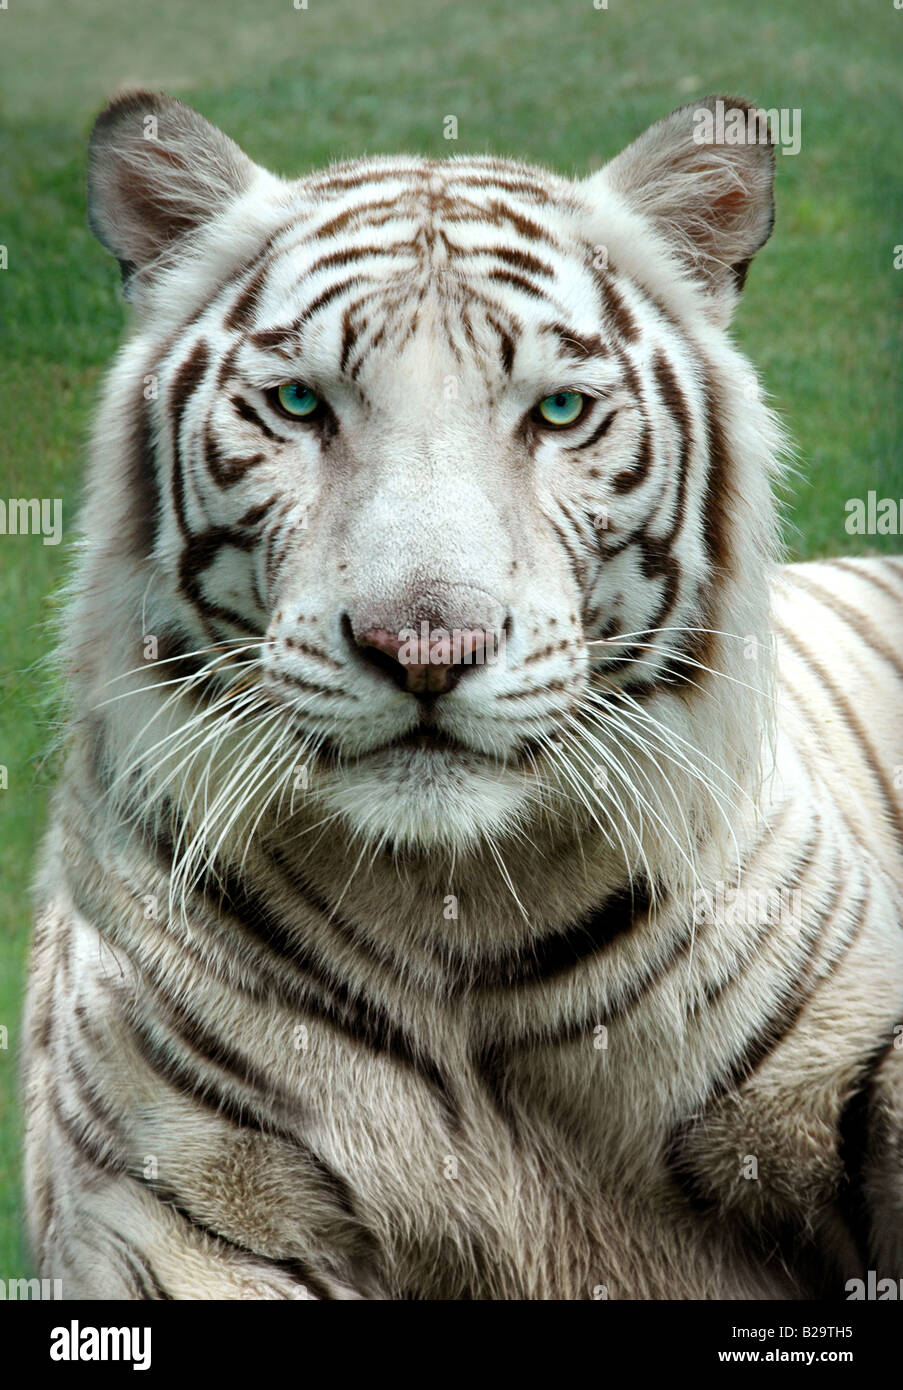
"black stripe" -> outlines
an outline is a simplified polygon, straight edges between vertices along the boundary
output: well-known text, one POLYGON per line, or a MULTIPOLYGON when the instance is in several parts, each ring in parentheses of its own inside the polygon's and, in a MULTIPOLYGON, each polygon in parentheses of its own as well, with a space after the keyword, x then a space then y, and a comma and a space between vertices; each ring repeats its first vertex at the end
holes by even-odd
POLYGON ((268 439, 277 443, 284 443, 289 442, 288 438, 279 435, 265 422, 251 404, 239 395, 233 395, 231 399, 231 403, 239 416, 257 429, 268 439))
POLYGON ((304 280, 325 269, 332 268, 370 257, 387 257, 396 256, 405 251, 414 252, 415 246, 412 241, 402 240, 385 245, 369 245, 349 247, 324 254, 307 268, 304 273, 304 280))
POLYGON ((128 1021, 129 1032, 146 1064, 176 1091, 213 1112, 237 1128, 249 1129, 262 1134, 285 1140, 296 1147, 300 1142, 297 1137, 276 1125, 245 1100, 236 1096, 210 1076, 203 1074, 175 1055, 170 1037, 163 1042, 138 1017, 130 1017, 128 1021))
MULTIPOLYGON (((402 165, 396 168, 388 167, 365 169, 355 165, 355 161, 348 161, 349 173, 343 173, 339 170, 326 172, 310 181, 310 190, 314 192, 330 192, 351 189, 358 191, 379 183, 390 181, 402 181, 406 179, 423 180, 429 176, 433 166, 429 160, 421 164, 402 165)), ((393 206, 397 199, 392 199, 393 206)), ((367 203, 365 207, 374 206, 367 203)))
POLYGON ((115 1229, 102 1220, 95 1218, 96 1224, 106 1230, 122 1261, 128 1270, 137 1294, 145 1301, 172 1301, 172 1296, 161 1283, 146 1257, 131 1244, 120 1231, 115 1229))
MULTIPOLYGON (((161 1049, 143 1024, 134 1019, 129 1026, 137 1034, 144 1059, 169 1082, 239 1128, 248 1129, 285 1142, 302 1157, 336 1206, 347 1215, 358 1219, 351 1190, 345 1179, 293 1131, 273 1122, 250 1104, 236 1098, 209 1078, 195 1072, 173 1056, 161 1056, 161 1049)), ((141 975, 150 985, 176 1037, 205 1062, 227 1073, 232 1080, 257 1091, 260 1096, 300 1118, 303 1112, 299 1101, 278 1088, 270 1076, 261 1072, 244 1057, 215 1036, 164 991, 161 981, 152 979, 146 965, 141 965, 141 975)))
MULTIPOLYGON (((98 1091, 96 1082, 84 1058, 75 1054, 70 1046, 66 1048, 69 1070, 69 1079, 74 1085, 83 1112, 89 1116, 97 1129, 101 1132, 111 1154, 123 1146, 122 1122, 98 1091)), ((92 1055, 102 1045, 91 1027, 85 1006, 80 1003, 75 1006, 74 1015, 79 1041, 92 1055)))
MULTIPOLYGON (((588 575, 586 563, 563 526, 553 518, 547 518, 567 556, 574 579, 578 589, 582 592, 586 589, 588 575)), ((516 696, 520 692, 511 692, 516 696)), ((500 698, 510 698, 505 695, 500 698)))
MULTIPOLYGON (((144 398, 143 390, 137 404, 137 420, 126 460, 126 488, 130 502, 128 521, 131 534, 129 551, 142 556, 149 556, 155 547, 159 524, 161 505, 161 497, 156 458, 153 442, 154 430, 151 413, 152 403, 144 398)), ((159 363, 154 363, 153 373, 157 372, 159 363)))
MULTIPOLYGON (((346 1214, 359 1220, 350 1188, 344 1178, 293 1131, 261 1115, 248 1104, 228 1092, 213 1079, 194 1072, 171 1052, 165 1053, 169 1038, 162 1044, 154 1038, 145 1018, 132 1008, 124 1015, 125 1023, 146 1062, 176 1088, 233 1124, 281 1140, 295 1150, 328 1192, 334 1204, 346 1214)), ((133 964, 173 1036, 204 1061, 229 1074, 230 1079, 258 1091, 261 1097, 275 1102, 297 1119, 302 1114, 299 1099, 282 1091, 270 1077, 205 1028, 201 1020, 172 998, 155 963, 132 955, 133 964)), ((99 1126, 121 1142, 121 1122, 94 1088, 79 1058, 74 1058, 66 1047, 82 1106, 99 1126)), ((275 999, 296 1009, 297 997, 288 997, 268 981, 256 992, 251 984, 234 987, 263 1006, 275 999)), ((88 1047, 99 1045, 87 1009, 79 1003, 73 1012, 81 1039, 88 1047)), ((105 926, 102 909, 80 894, 75 905, 98 925, 99 931, 105 926)), ((178 944, 203 973, 213 973, 213 963, 181 940, 178 944)), ((112 1153, 108 1162, 118 1170, 119 1162, 112 1153)), ((228 986, 229 980, 216 972, 217 980, 228 986)), ((154 860, 162 864, 157 843, 154 860)), ((131 894, 129 886, 123 882, 122 887, 131 894)))
POLYGON ((540 332, 553 334, 559 339, 558 348, 563 355, 582 361, 595 357, 604 357, 609 355, 609 349, 598 335, 582 335, 560 323, 541 325, 540 332))
POLYGON ((217 370, 216 381, 216 387, 218 392, 222 391, 233 371, 234 365, 241 347, 241 341, 234 343, 221 359, 217 370))
POLYGON ((703 507, 704 542, 709 562, 715 571, 727 573, 732 569, 728 499, 731 470, 731 462, 713 375, 708 376, 703 388, 705 407, 708 466, 703 507))
POLYGON ((528 240, 541 241, 555 248, 555 242, 545 227, 498 199, 492 199, 483 207, 477 205, 469 216, 459 213, 455 216, 449 212, 445 214, 445 220, 477 221, 490 220, 496 222, 507 222, 528 240))
MULTIPOLYGON (((51 1093, 51 1108, 57 1122, 81 1156, 99 1170, 117 1177, 129 1177, 138 1182, 143 1189, 171 1208, 194 1228, 213 1240, 265 1263, 271 1264, 298 1279, 313 1290, 323 1289, 318 1279, 299 1261, 273 1260, 239 1244, 197 1221, 190 1213, 151 1181, 129 1172, 126 1165, 97 1146, 63 1111, 56 1091, 51 1093)), ((324 1289, 317 1295, 329 1299, 329 1295, 324 1289)))
POLYGON ((185 502, 184 479, 180 437, 183 420, 188 402, 203 380, 210 360, 209 347, 202 337, 194 345, 189 355, 181 364, 175 376, 169 399, 169 408, 172 424, 173 474, 173 502, 180 531, 185 538, 190 537, 185 502))
POLYGON ((880 790, 889 825, 895 832, 899 843, 903 846, 903 815, 886 772, 864 726, 844 693, 819 659, 783 624, 775 620, 774 624, 782 639, 794 652, 799 660, 810 667, 826 689, 849 732, 859 746, 866 762, 880 790))
POLYGON ((393 198, 376 200, 362 204, 358 203, 336 215, 311 232, 311 239, 316 240, 325 239, 346 228, 348 224, 356 219, 366 219, 374 225, 396 217, 400 219, 405 215, 398 210, 397 200, 393 198), (374 212, 383 212, 389 210, 389 217, 373 221, 369 215, 374 212))
POLYGON ((894 1048, 895 1036, 893 1027, 861 1064, 857 1071, 852 1090, 838 1120, 838 1154, 842 1164, 844 1176, 838 1196, 838 1205, 858 1250, 864 1269, 868 1268, 873 1247, 873 1223, 871 1207, 866 1190, 868 1165, 887 1141, 887 1136, 879 1134, 880 1120, 875 1101, 875 1090, 879 1072, 894 1048))
POLYGON ((224 326, 228 331, 247 330, 251 325, 262 288, 271 269, 271 263, 265 259, 252 275, 234 303, 224 322, 224 326))
POLYGON ((453 181, 462 185, 469 190, 491 188, 519 196, 524 196, 542 202, 548 202, 549 190, 524 179, 505 179, 497 177, 485 177, 454 170, 452 174, 453 181))
MULTIPOLYGON (((278 241, 297 226, 298 216, 294 215, 268 235, 261 249, 244 268, 241 273, 248 277, 223 322, 227 331, 246 330, 250 327, 263 285, 276 259, 292 248, 279 246, 278 241)), ((234 277, 227 289, 234 289, 234 277)))
POLYGON ((204 428, 204 456, 206 465, 212 479, 220 488, 227 490, 235 486, 251 470, 266 459, 266 455, 259 453, 248 456, 226 456, 214 436, 208 419, 204 428))
POLYGON ((387 1018, 383 1010, 372 1001, 363 999, 316 958, 287 928, 279 916, 259 897, 246 890, 233 875, 221 873, 207 885, 204 894, 212 907, 219 896, 221 904, 233 913, 247 932, 293 969, 294 977, 304 985, 304 1007, 343 1035, 410 1069, 429 1087, 440 1102, 447 1119, 455 1127, 459 1125, 458 1109, 451 1083, 438 1064, 422 1052, 400 1027, 387 1018))
POLYGON ((177 1196, 161 1186, 149 1183, 145 1186, 160 1203, 172 1211, 195 1232, 217 1245, 249 1258, 259 1264, 268 1265, 287 1275, 297 1283, 309 1289, 317 1298, 332 1302, 332 1296, 318 1275, 314 1274, 307 1263, 297 1258, 285 1259, 272 1258, 223 1234, 200 1220, 178 1201, 177 1196))
POLYGON ((347 366, 350 355, 359 338, 361 331, 368 326, 368 321, 356 322, 350 306, 345 311, 343 316, 342 337, 339 365, 339 371, 344 372, 347 366))
MULTIPOLYGON (((820 708, 813 707, 794 686, 784 681, 781 692, 783 700, 794 705, 798 720, 809 730, 813 732, 821 752, 832 760, 836 760, 836 754, 828 745, 821 731, 823 716, 820 708)), ((835 809, 840 815, 850 836, 867 858, 873 853, 873 846, 864 839, 859 828, 849 815, 846 799, 840 798, 835 803, 835 809)), ((819 787, 822 782, 822 774, 812 763, 809 749, 797 740, 796 754, 808 778, 811 787, 819 787)))
POLYGON ((636 457, 633 464, 613 477, 611 483, 612 490, 620 496, 632 490, 644 481, 648 473, 652 458, 652 443, 650 426, 644 409, 642 432, 636 457))
POLYGON ((647 919, 651 903, 651 894, 647 882, 641 881, 609 896, 601 906, 591 910, 576 922, 525 946, 507 956, 488 959, 478 966, 473 982, 476 988, 510 988, 549 982, 604 952, 613 941, 647 919))
MULTIPOLYGON (((720 981, 706 981, 701 1001, 694 1006, 695 1013, 703 1002, 709 1011, 728 991, 740 982, 746 969, 756 961, 767 942, 776 936, 779 923, 772 922, 767 918, 757 924, 760 930, 754 942, 730 960, 720 981)), ((811 836, 796 860, 789 879, 785 878, 777 892, 781 895, 801 890, 807 871, 812 865, 818 841, 818 834, 811 836)), ((789 798, 782 806, 775 821, 771 822, 756 844, 744 863, 738 882, 734 887, 740 888, 766 843, 773 842, 776 833, 787 819, 791 806, 789 798)), ((844 883, 843 876, 839 873, 835 881, 833 897, 824 916, 831 916, 836 909, 844 883)))
POLYGON ((375 350, 386 335, 386 327, 385 322, 364 346, 349 370, 350 379, 356 380, 366 360, 375 350))
POLYGON ((87 1128, 67 1115, 63 1107, 57 1090, 53 1089, 49 1096, 51 1112, 55 1120, 79 1155, 92 1166, 102 1171, 115 1176, 127 1176, 127 1165, 106 1147, 98 1144, 87 1132, 87 1128))
MULTIPOLYGON (((865 569, 862 564, 853 560, 838 558, 825 562, 845 572, 853 575, 879 591, 885 596, 899 603, 903 603, 903 590, 898 590, 882 575, 880 577, 871 570, 865 569)), ((882 562, 887 566, 889 558, 882 562)))
POLYGON ((501 1120, 506 1124, 512 1142, 519 1145, 522 1141, 522 1127, 516 1103, 511 1072, 513 1050, 498 1041, 493 1041, 474 1048, 470 1060, 476 1077, 481 1084, 487 1097, 501 1120))
POLYGON ((495 331, 499 338, 501 360, 502 368, 506 375, 510 375, 513 366, 516 348, 515 340, 512 336, 497 320, 493 315, 486 313, 486 320, 495 331))
POLYGON ((554 279, 555 274, 554 267, 522 249, 499 246, 489 246, 461 247, 442 237, 447 249, 454 255, 470 257, 484 256, 497 258, 529 274, 539 275, 554 279))
POLYGON ((618 290, 613 280, 611 270, 598 270, 594 270, 595 278, 600 290, 603 316, 624 342, 634 343, 639 335, 639 330, 636 322, 622 295, 618 290))
POLYGON ((508 285, 534 298, 545 298, 544 291, 523 275, 513 271, 501 270, 496 269, 488 272, 486 276, 490 280, 508 285))
POLYGON ((293 335, 310 321, 318 312, 351 287, 363 284, 368 277, 360 275, 355 275, 339 281, 325 289, 309 303, 288 331, 289 335, 293 335))
POLYGON ((275 495, 249 508, 232 526, 217 526, 195 535, 186 533, 186 541, 179 561, 179 577, 182 594, 193 603, 200 616, 207 619, 215 618, 233 625, 247 632, 251 630, 245 616, 234 610, 208 599, 202 591, 200 577, 213 563, 222 547, 232 547, 248 553, 259 541, 258 527, 277 500, 275 495))
MULTIPOLYGON (((834 956, 823 973, 817 975, 810 956, 802 975, 783 991, 775 1008, 764 1022, 757 1026, 756 1033, 743 1051, 713 1083, 708 1094, 707 1103, 712 1103, 724 1095, 745 1085, 790 1036, 814 996, 842 965, 864 922, 869 903, 869 894, 867 889, 858 903, 858 919, 838 954, 834 956)), ((818 947, 828 925, 827 918, 823 918, 816 934, 809 934, 812 952, 818 947)))
POLYGON ((848 626, 864 644, 891 666, 896 676, 903 679, 903 663, 898 656, 874 630, 864 614, 859 613, 841 598, 810 577, 799 573, 793 566, 782 570, 781 577, 830 609, 848 626))
MULTIPOLYGON (((441 988, 450 996, 458 997, 477 989, 510 989, 547 983, 605 951, 614 940, 648 917, 652 895, 644 879, 611 894, 602 904, 586 912, 576 921, 529 942, 505 954, 488 954, 481 958, 472 951, 460 951, 451 946, 437 948, 435 964, 444 977, 441 988)), ((357 949, 363 949, 371 962, 403 973, 407 965, 384 951, 375 955, 371 944, 363 942, 358 927, 336 912, 316 888, 277 852, 272 856, 296 893, 357 949)), ((411 972, 417 977, 421 968, 418 963, 411 972)))
MULTIPOLYGON (((564 1046, 584 1040, 598 1024, 610 1025, 623 1020, 631 1012, 672 972, 679 962, 687 958, 698 936, 698 929, 689 925, 676 940, 672 942, 670 954, 640 975, 635 975, 620 997, 616 1007, 604 1013, 596 1006, 580 1017, 572 1020, 552 1040, 557 1046, 564 1046)), ((533 1035, 528 1034, 522 1035, 524 1044, 547 1034, 547 1029, 543 1029, 533 1035)))
MULTIPOLYGON (((203 1025, 197 1015, 176 1001, 166 988, 163 978, 145 963, 140 968, 143 979, 148 984, 169 1028, 191 1053, 209 1065, 226 1074, 230 1081, 245 1087, 285 1111, 300 1112, 295 1098, 284 1093, 276 1084, 270 1074, 259 1069, 243 1054, 229 1045, 203 1025)), ((291 1131, 279 1130, 280 1136, 295 1144, 297 1140, 291 1131)), ((270 1128, 268 1119, 249 1126, 262 1131, 270 1128)), ((150 1030, 144 1029, 145 1037, 150 1038, 150 1030)), ((240 1101, 239 1107, 244 1114, 246 1109, 240 1101)))
POLYGON ((595 445, 608 431, 617 413, 617 409, 614 409, 606 415, 587 440, 583 441, 580 445, 574 446, 573 451, 579 451, 587 449, 595 445))

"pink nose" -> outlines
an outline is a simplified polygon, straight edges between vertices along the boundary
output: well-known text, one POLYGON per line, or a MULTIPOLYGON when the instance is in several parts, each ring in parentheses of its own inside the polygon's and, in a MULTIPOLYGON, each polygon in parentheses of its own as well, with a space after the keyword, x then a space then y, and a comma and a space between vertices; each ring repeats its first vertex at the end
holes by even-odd
POLYGON ((360 655, 371 664, 382 670, 403 689, 426 700, 451 691, 463 675, 478 668, 482 664, 487 647, 487 632, 483 628, 442 630, 423 624, 419 631, 409 629, 406 636, 376 627, 353 636, 360 655))

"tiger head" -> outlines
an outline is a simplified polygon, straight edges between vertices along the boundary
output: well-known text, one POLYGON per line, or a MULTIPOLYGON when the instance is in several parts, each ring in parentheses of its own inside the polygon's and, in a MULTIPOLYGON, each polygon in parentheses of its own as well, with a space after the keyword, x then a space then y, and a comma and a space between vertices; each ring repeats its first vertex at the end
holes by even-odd
MULTIPOLYGON (((148 695, 203 732, 204 707, 228 711, 231 744, 259 767, 269 798, 303 765, 305 802, 373 845, 452 848, 521 832, 551 809, 606 824, 624 845, 630 818, 662 837, 676 813, 662 809, 662 787, 688 784, 693 747, 732 777, 751 751, 743 644, 764 632, 764 569, 775 532, 770 483, 780 437, 752 370, 725 332, 751 259, 772 229, 773 148, 767 141, 720 145, 699 140, 699 113, 713 110, 712 97, 675 111, 596 173, 576 182, 503 158, 368 157, 288 182, 258 167, 223 134, 177 100, 139 91, 116 99, 95 123, 88 182, 90 226, 118 260, 135 317, 101 407, 85 526, 89 542, 81 579, 80 674, 99 695, 153 633, 184 689, 148 695)), ((143 721, 132 710, 120 716, 130 735, 143 721)))

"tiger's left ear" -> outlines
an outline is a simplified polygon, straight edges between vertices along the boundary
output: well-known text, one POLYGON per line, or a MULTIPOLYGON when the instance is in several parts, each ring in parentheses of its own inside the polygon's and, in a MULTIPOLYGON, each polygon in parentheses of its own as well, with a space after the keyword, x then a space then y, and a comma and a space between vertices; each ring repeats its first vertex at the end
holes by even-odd
POLYGON ((126 285, 136 272, 145 271, 179 251, 190 237, 243 193, 260 171, 232 140, 181 101, 158 92, 132 91, 118 96, 98 117, 91 133, 87 177, 88 221, 101 243, 118 259, 126 285))
POLYGON ((647 218, 713 298, 717 318, 728 318, 743 286, 750 260, 769 238, 774 220, 775 151, 763 113, 742 98, 709 96, 680 108, 651 127, 596 174, 583 182, 581 191, 595 206, 603 206, 605 190, 613 190, 633 209, 647 218))

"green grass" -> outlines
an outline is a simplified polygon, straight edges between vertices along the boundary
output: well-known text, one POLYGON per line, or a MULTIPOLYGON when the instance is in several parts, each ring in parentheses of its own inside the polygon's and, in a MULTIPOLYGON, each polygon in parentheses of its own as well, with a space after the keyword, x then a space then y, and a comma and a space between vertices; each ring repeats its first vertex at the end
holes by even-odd
MULTIPOLYGON (((590 0, 432 0, 310 0, 306 12, 283 0, 237 4, 232 0, 79 0, 78 5, 14 0, 0 14, 0 242, 8 247, 9 269, 0 272, 0 436, 3 442, 0 496, 62 497, 69 540, 80 485, 84 441, 99 377, 122 331, 116 269, 86 230, 83 203, 84 145, 93 115, 122 81, 160 86, 195 104, 262 163, 295 174, 334 157, 409 149, 437 154, 492 150, 582 174, 601 164, 649 123, 692 97, 712 91, 747 95, 764 105, 802 109, 802 153, 778 158, 776 234, 751 270, 736 336, 759 366, 800 450, 800 472, 788 499, 794 556, 897 547, 896 537, 862 540, 845 534, 843 501, 869 491, 903 498, 897 371, 901 356, 899 289, 903 274, 893 270, 893 247, 903 241, 903 204, 899 164, 901 13, 887 0, 763 0, 752 6, 730 0, 609 0, 610 9, 596 11, 590 0), (458 116, 458 143, 443 140, 443 117, 458 116)), ((0 792, 0 1023, 9 1029, 9 1049, 0 1052, 0 1278, 23 1271, 14 1082, 28 915, 28 883, 45 815, 50 768, 41 765, 51 718, 47 676, 35 665, 48 649, 48 599, 62 579, 67 554, 32 537, 0 540, 0 665, 6 696, 0 708, 0 763, 8 767, 9 789, 0 792)))

